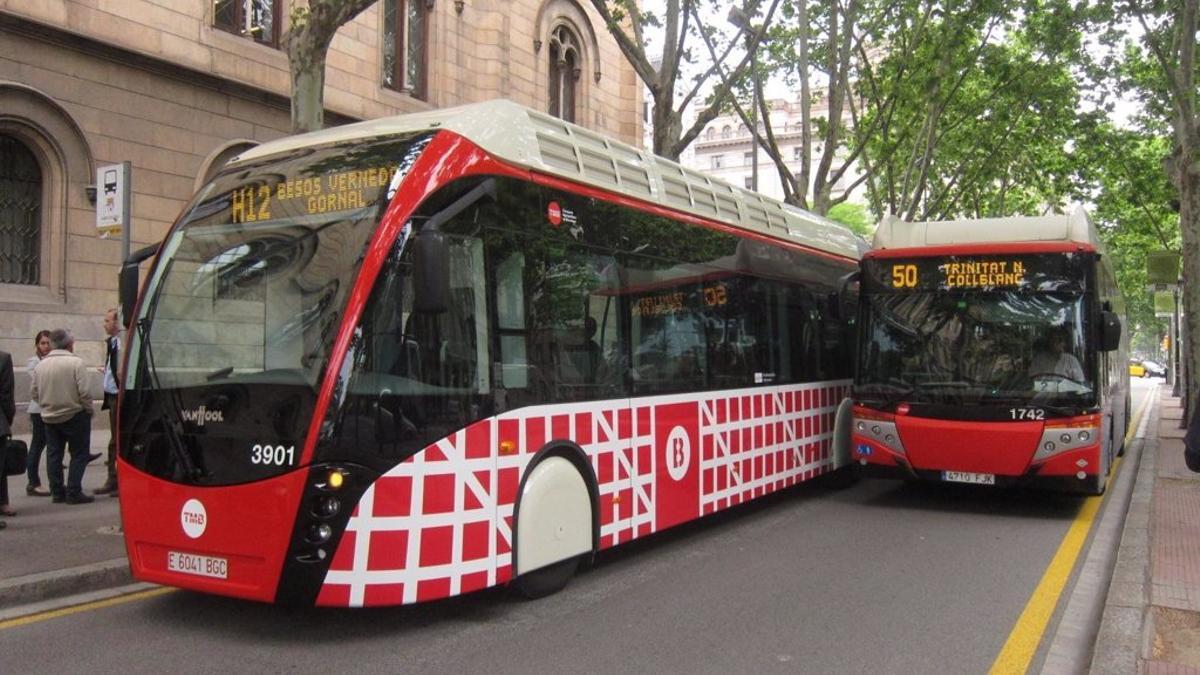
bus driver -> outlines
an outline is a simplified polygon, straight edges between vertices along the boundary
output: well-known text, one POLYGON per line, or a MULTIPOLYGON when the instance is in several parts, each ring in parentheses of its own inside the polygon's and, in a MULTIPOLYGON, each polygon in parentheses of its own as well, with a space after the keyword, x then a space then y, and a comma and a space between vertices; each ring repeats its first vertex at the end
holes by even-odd
POLYGON ((1030 367, 1030 376, 1037 377, 1048 375, 1057 375, 1078 382, 1084 382, 1084 374, 1080 363, 1076 356, 1066 350, 1067 337, 1064 332, 1056 330, 1049 337, 1044 344, 1050 347, 1035 354, 1030 367))

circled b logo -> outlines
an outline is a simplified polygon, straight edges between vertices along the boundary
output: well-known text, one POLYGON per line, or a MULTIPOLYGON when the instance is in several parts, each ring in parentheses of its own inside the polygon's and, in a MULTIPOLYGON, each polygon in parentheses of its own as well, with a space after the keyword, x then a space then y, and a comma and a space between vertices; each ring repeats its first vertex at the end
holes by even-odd
POLYGON ((665 455, 668 473, 673 480, 680 481, 684 479, 690 466, 690 439, 685 429, 681 426, 676 426, 671 431, 667 439, 666 451, 665 455))

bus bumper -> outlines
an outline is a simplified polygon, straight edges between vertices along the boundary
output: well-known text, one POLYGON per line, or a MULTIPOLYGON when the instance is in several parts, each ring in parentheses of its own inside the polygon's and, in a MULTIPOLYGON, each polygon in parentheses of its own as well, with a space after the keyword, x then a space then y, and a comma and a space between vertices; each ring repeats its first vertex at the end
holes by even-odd
POLYGON ((121 513, 127 553, 135 580, 265 602, 274 602, 297 511, 297 497, 302 493, 307 469, 298 469, 278 477, 243 485, 216 487, 200 487, 176 484, 153 477, 123 462, 119 462, 121 513))
MULTIPOLYGON (((1090 493, 1090 486, 1095 479, 1095 471, 1082 471, 1077 463, 1084 460, 1090 468, 1098 466, 1100 447, 1094 447, 1066 453, 1030 467, 1029 471, 1016 475, 993 474, 995 487, 1028 487, 1043 490, 1072 493, 1090 493)), ((859 451, 860 445, 856 438, 852 456, 860 476, 867 478, 918 480, 930 482, 948 482, 945 477, 945 470, 933 467, 914 467, 902 456, 897 456, 889 451, 876 449, 865 455, 859 451)))

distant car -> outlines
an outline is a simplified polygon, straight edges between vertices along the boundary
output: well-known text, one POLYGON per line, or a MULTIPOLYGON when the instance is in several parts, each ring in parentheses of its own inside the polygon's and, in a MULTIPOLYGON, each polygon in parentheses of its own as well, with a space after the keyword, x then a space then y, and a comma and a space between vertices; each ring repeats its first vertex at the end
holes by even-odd
POLYGON ((1166 378, 1166 367, 1163 365, 1157 362, 1149 360, 1143 360, 1142 364, 1148 376, 1159 377, 1166 378))
POLYGON ((1148 376, 1148 371, 1142 361, 1129 361, 1129 375, 1132 377, 1140 377, 1144 378, 1148 376))

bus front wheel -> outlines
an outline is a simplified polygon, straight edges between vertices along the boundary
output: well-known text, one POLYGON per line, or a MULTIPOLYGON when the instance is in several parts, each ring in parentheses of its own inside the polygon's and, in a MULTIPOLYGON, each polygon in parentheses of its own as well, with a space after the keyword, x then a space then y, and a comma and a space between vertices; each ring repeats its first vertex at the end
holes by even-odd
POLYGON ((531 600, 554 594, 566 586, 577 570, 580 558, 576 556, 521 575, 514 580, 513 586, 521 596, 531 600))
POLYGON ((515 588, 525 597, 536 598, 551 594, 565 587, 577 568, 580 558, 593 550, 593 520, 591 496, 580 470, 566 457, 550 454, 534 465, 522 481, 515 517, 515 588))

